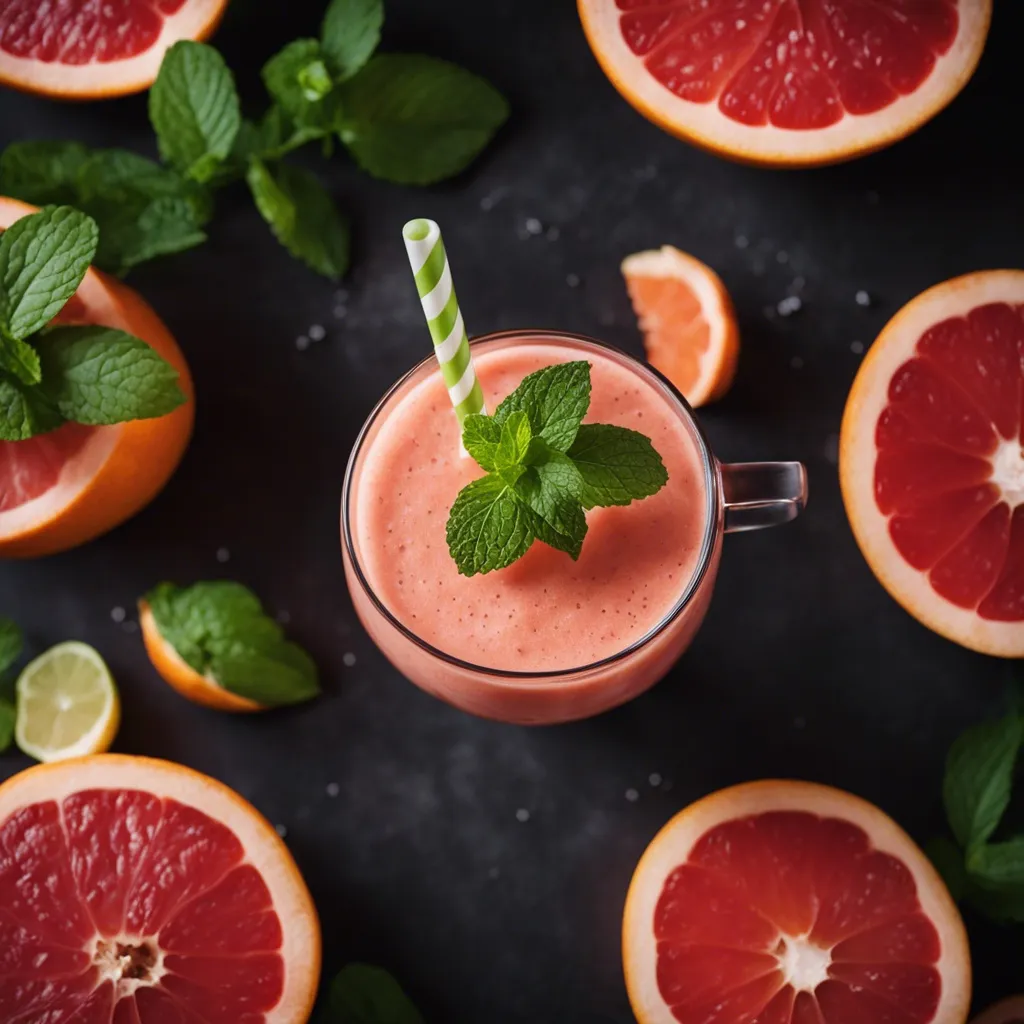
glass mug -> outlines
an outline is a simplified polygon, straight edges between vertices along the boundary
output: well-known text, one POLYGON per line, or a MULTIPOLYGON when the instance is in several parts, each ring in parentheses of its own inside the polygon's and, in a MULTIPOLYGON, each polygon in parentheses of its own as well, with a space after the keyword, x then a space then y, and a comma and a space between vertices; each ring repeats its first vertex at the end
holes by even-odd
POLYGON ((353 524, 365 462, 382 424, 410 390, 439 369, 431 355, 404 376, 384 395, 367 419, 355 443, 346 470, 342 501, 342 549, 347 584, 359 619, 380 650, 401 673, 425 691, 467 712, 502 721, 525 724, 551 724, 589 717, 635 698, 659 680, 687 648, 706 614, 717 574, 724 534, 776 525, 795 519, 807 502, 807 483, 804 465, 794 462, 723 464, 716 459, 686 400, 660 373, 616 348, 581 336, 553 331, 509 331, 481 337, 472 342, 474 355, 523 343, 573 349, 584 360, 590 352, 614 361, 657 390, 691 436, 703 471, 705 511, 703 535, 694 571, 675 604, 646 634, 605 659, 578 667, 548 671, 516 671, 479 666, 448 654, 422 639, 391 612, 373 589, 365 573, 353 524))

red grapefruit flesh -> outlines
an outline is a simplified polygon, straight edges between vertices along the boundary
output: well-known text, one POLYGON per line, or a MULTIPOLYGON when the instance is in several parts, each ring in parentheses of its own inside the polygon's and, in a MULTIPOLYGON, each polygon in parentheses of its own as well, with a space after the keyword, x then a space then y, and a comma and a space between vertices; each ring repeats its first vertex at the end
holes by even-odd
POLYGON ((28 769, 0 787, 0 1021, 17 1024, 304 1024, 311 1010, 319 976, 319 928, 309 894, 288 851, 272 829, 251 806, 223 785, 178 765, 141 758, 101 755, 28 769))
POLYGON ((203 40, 215 29, 228 0, 74 0, 47 3, 37 0, 6 0, 0 7, 0 82, 29 91, 66 98, 94 98, 119 95, 147 88, 154 81, 165 51, 177 40, 203 40))
POLYGON ((991 0, 577 0, 589 44, 615 86, 642 113, 672 133, 730 157, 764 164, 801 165, 836 162, 888 144, 916 129, 951 101, 971 76, 983 49, 991 14, 991 0))
POLYGON ((845 503, 858 543, 876 574, 897 600, 922 622, 951 639, 978 650, 1008 657, 1024 657, 1024 271, 978 273, 937 286, 912 301, 886 326, 863 363, 851 391, 840 437, 840 471, 845 503))
POLYGON ((877 808, 841 791, 805 783, 779 781, 748 784, 719 792, 682 812, 658 835, 641 860, 631 886, 624 919, 624 960, 630 999, 642 1024, 964 1024, 970 999, 970 965, 966 936, 955 905, 929 862, 909 838, 877 808))

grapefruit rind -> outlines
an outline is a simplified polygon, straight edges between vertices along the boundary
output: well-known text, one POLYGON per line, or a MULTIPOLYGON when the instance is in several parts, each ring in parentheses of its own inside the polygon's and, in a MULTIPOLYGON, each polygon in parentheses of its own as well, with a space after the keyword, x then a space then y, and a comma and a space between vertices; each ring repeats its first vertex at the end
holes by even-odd
POLYGON ((958 4, 960 23, 956 38, 949 50, 937 59, 931 74, 915 92, 902 96, 883 109, 868 115, 845 114, 836 124, 813 130, 791 130, 770 125, 752 126, 732 120, 720 111, 716 102, 696 103, 680 98, 651 75, 640 58, 629 48, 620 29, 621 11, 614 0, 577 0, 579 14, 591 49, 611 83, 638 112, 670 134, 715 154, 746 163, 784 167, 819 166, 841 162, 884 148, 909 135, 951 103, 971 78, 982 54, 989 29, 992 10, 991 0, 972 0, 958 4))
POLYGON ((869 802, 832 787, 799 781, 765 780, 724 789, 696 802, 675 816, 657 835, 643 855, 632 878, 624 912, 622 940, 624 969, 629 1000, 639 1024, 680 1024, 661 995, 657 975, 658 952, 654 929, 655 911, 665 883, 672 872, 688 858, 696 843, 710 830, 726 822, 771 811, 797 811, 842 819, 862 828, 875 849, 900 859, 913 875, 922 910, 939 932, 943 952, 936 966, 943 980, 941 1000, 932 1024, 963 1024, 968 1015, 971 993, 970 951, 963 921, 941 877, 910 837, 887 815, 869 802))
POLYGON ((990 303, 1024 304, 1024 270, 981 271, 944 282, 918 295, 899 311, 883 329, 865 357, 853 385, 844 412, 840 434, 839 471, 842 496, 854 536, 868 564, 887 591, 904 609, 933 631, 974 651, 1009 658, 1024 657, 1024 626, 1019 622, 982 619, 973 609, 960 608, 934 591, 927 574, 912 567, 897 549, 889 533, 888 520, 876 505, 874 479, 877 451, 874 440, 877 421, 889 402, 889 384, 896 371, 913 355, 920 337, 933 325, 947 319, 964 316, 976 307, 990 303))
POLYGON ((0 784, 0 824, 20 808, 39 802, 60 801, 77 792, 93 789, 137 789, 193 807, 229 828, 245 848, 246 860, 257 869, 268 887, 284 936, 280 953, 286 966, 284 991, 277 1005, 265 1015, 265 1024, 304 1024, 312 1013, 321 969, 321 932, 315 906, 289 850, 273 828, 254 807, 227 786, 182 765, 151 758, 112 754, 104 754, 31 767, 0 784))
POLYGON ((160 36, 148 49, 132 57, 108 62, 93 61, 85 64, 72 64, 16 56, 0 48, 0 84, 23 91, 62 99, 92 99, 121 96, 147 89, 155 80, 165 53, 174 43, 184 40, 203 41, 212 34, 223 16, 228 0, 186 0, 185 5, 175 14, 165 17, 160 36))

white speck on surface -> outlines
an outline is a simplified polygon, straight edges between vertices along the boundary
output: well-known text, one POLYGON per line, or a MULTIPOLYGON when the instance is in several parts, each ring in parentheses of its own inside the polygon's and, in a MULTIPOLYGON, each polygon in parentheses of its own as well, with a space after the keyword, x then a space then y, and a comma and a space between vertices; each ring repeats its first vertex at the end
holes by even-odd
POLYGON ((802 307, 802 301, 798 296, 792 295, 780 300, 777 306, 777 311, 779 315, 785 317, 799 311, 802 307))
POLYGON ((287 827, 283 824, 278 824, 274 826, 277 833, 279 837, 283 839, 288 835, 288 831, 287 827))
POLYGON ((792 369, 797 370, 802 369, 804 365, 804 361, 802 357, 798 356, 793 356, 790 361, 790 365, 792 369))
POLYGON ((857 305, 863 307, 870 307, 872 300, 868 292, 864 290, 858 290, 855 295, 855 300, 857 305))
POLYGON ((502 199, 509 190, 505 187, 500 187, 481 199, 479 205, 482 211, 487 212, 493 209, 502 199))
POLYGON ((639 800, 639 792, 634 788, 628 788, 625 793, 625 799, 629 802, 634 803, 639 800))
POLYGON ((225 564, 230 560, 231 556, 230 550, 224 546, 217 549, 215 557, 218 563, 225 564))
POLYGON ((534 236, 541 234, 543 231, 543 226, 540 220, 533 217, 525 219, 524 228, 527 235, 534 236))
POLYGON ((801 716, 797 716, 793 721, 793 727, 796 729, 801 729, 805 728, 806 724, 806 720, 801 716))
POLYGON ((838 465, 839 439, 838 434, 830 434, 826 440, 824 452, 825 457, 828 462, 833 465, 838 465))
POLYGON ((133 633, 137 631, 138 627, 138 623, 132 620, 127 620, 122 623, 122 629, 127 633, 133 633))
POLYGON ((357 659, 355 654, 351 652, 346 652, 343 656, 342 660, 344 665, 347 667, 353 667, 356 663, 357 659))
POLYGON ((781 250, 777 252, 776 257, 777 262, 781 264, 786 264, 789 260, 789 254, 785 250, 781 250))
POLYGON ((734 241, 735 247, 742 250, 748 248, 749 244, 749 239, 744 235, 737 235, 734 241))
POLYGON ((580 276, 574 273, 571 273, 566 276, 566 284, 571 288, 577 288, 581 282, 580 276))
POLYGON ((305 335, 300 335, 295 340, 295 346, 297 350, 304 351, 308 349, 310 344, 310 339, 305 335))
POLYGON ((865 351, 865 347, 863 343, 859 341, 853 341, 850 345, 850 349, 852 353, 859 355, 865 351))
POLYGON ((332 311, 333 315, 336 319, 344 319, 347 315, 347 308, 343 305, 336 305, 332 311))
POLYGON ((117 606, 112 609, 110 614, 112 621, 119 624, 124 622, 126 617, 126 612, 124 608, 120 606, 117 606))
POLYGON ((326 335, 326 330, 321 324, 314 324, 309 327, 308 332, 309 339, 315 343, 324 339, 326 335))
POLYGON ((560 229, 556 226, 552 226, 547 230, 546 235, 547 240, 554 242, 560 238, 560 229))
POLYGON ((516 812, 516 819, 521 823, 527 823, 530 819, 530 813, 528 809, 524 808, 519 808, 516 812))
POLYGON ((325 789, 326 795, 331 798, 336 798, 340 792, 340 785, 336 782, 329 782, 325 789))
POLYGON ((663 779, 661 773, 654 772, 649 775, 648 781, 651 786, 656 788, 662 784, 663 779))
POLYGON ((791 282, 787 290, 789 294, 793 295, 802 291, 806 283, 806 279, 802 276, 797 275, 791 282))

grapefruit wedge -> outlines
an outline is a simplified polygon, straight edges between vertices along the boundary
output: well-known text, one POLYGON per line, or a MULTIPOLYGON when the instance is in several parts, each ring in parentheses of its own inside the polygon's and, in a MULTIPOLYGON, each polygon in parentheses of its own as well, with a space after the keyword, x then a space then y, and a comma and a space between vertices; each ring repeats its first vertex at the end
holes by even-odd
MULTIPOLYGON (((40 556, 66 550, 102 534, 138 512, 164 487, 185 452, 194 419, 191 377, 183 355, 162 321, 136 292, 99 271, 90 268, 76 294, 56 318, 61 322, 99 324, 122 329, 146 341, 179 372, 179 384, 190 400, 165 417, 96 428, 70 423, 51 433, 20 442, 0 442, 0 558, 40 556)), ((0 230, 34 210, 33 206, 0 196, 0 230)))
POLYGON ((973 274, 940 284, 912 300, 885 327, 860 367, 845 408, 840 437, 840 476, 844 501, 856 539, 872 570, 894 598, 925 625, 968 648, 1003 657, 1024 657, 1024 271, 993 271, 973 274))
POLYGON ((991 1007, 975 1019, 971 1024, 1024 1024, 1024 996, 1016 996, 1005 1000, 991 1007))
POLYGON ((766 780, 723 790, 685 809, 658 834, 640 861, 629 890, 623 932, 625 974, 632 1008, 640 1024, 915 1024, 964 1024, 969 1007, 971 976, 967 938, 958 912, 938 874, 909 837, 878 808, 842 791, 807 783, 766 780))
POLYGON ((5 0, 0 6, 0 82, 15 88, 58 98, 89 99, 118 96, 146 89, 154 81, 166 50, 178 40, 204 40, 213 32, 223 14, 228 0, 111 0, 102 4, 92 0, 62 0, 58 3, 35 0, 5 0))
POLYGON ((979 60, 989 28, 992 0, 676 0, 578 0, 579 13, 591 48, 612 83, 635 108, 666 131, 724 156, 757 164, 784 166, 818 165, 841 161, 885 146, 914 131, 946 106, 969 80, 979 60))
POLYGON ((145 758, 101 755, 31 768, 0 785, 0 951, 0 1021, 34 1024, 304 1024, 313 1006, 320 968, 320 933, 314 906, 296 865, 274 830, 248 803, 224 785, 182 766, 145 758))

